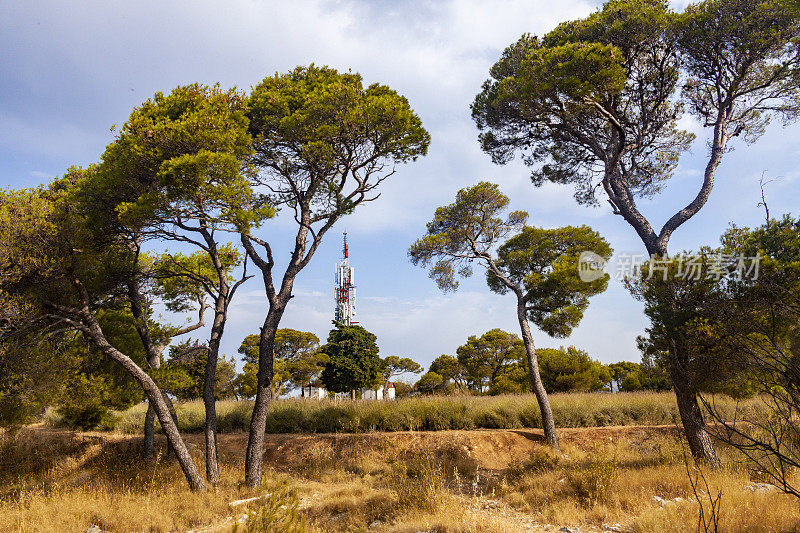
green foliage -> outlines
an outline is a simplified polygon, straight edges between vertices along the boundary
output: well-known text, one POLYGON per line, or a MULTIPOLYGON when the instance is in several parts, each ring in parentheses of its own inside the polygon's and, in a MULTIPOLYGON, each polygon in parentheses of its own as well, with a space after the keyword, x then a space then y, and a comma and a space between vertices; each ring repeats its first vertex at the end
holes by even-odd
MULTIPOLYGON (((164 388, 181 400, 188 400, 202 398, 208 354, 208 349, 204 346, 185 342, 171 347, 171 357, 166 363, 162 372, 160 381, 164 388)), ((227 359, 223 356, 218 359, 214 389, 215 398, 219 399, 232 398, 235 394, 235 362, 233 358, 227 359)))
POLYGON ((679 154, 689 146, 693 136, 677 129, 676 122, 683 108, 672 98, 678 86, 679 64, 672 31, 675 17, 661 0, 612 0, 585 19, 563 23, 541 38, 525 35, 505 50, 472 105, 472 115, 479 129, 482 147, 498 164, 507 163, 518 151, 527 165, 537 167, 531 176, 537 187, 546 181, 575 184, 577 201, 596 204, 595 191, 605 172, 603 164, 610 163, 608 147, 620 154, 619 162, 625 171, 626 184, 634 194, 649 196, 659 191, 676 166, 679 154))
POLYGON ((466 277, 472 274, 471 263, 476 260, 486 260, 495 245, 512 231, 521 228, 529 214, 522 211, 514 211, 504 220, 497 216, 509 205, 509 199, 500 192, 496 184, 481 182, 474 186, 459 190, 454 203, 447 206, 437 208, 433 220, 427 224, 427 234, 411 245, 408 254, 413 264, 425 267, 430 266, 430 276, 444 292, 457 289, 456 269, 459 275, 466 277))
POLYGON ((20 345, 10 342, 2 342, 0 346, 0 428, 6 428, 14 431, 24 425, 35 420, 42 415, 46 407, 61 395, 65 384, 60 361, 62 349, 57 343, 43 342, 38 345, 20 345))
POLYGON ((426 153, 431 138, 406 99, 385 85, 373 84, 364 89, 360 74, 340 73, 330 67, 317 67, 312 65, 266 78, 254 88, 250 96, 248 114, 250 121, 249 130, 253 137, 257 164, 271 174, 272 202, 276 205, 287 205, 295 209, 313 208, 315 221, 347 214, 380 182, 368 183, 352 194, 346 188, 349 173, 363 181, 386 164, 409 162, 426 153), (303 201, 296 195, 302 190, 303 201))
POLYGON ((408 382, 402 381, 394 381, 395 389, 395 399, 410 397, 414 391, 414 386, 408 382))
POLYGON ((419 380, 416 382, 415 387, 419 392, 426 394, 431 394, 441 389, 444 382, 443 376, 432 370, 430 370, 421 376, 419 380))
POLYGON ((640 377, 640 371, 636 371, 626 374, 622 381, 620 386, 620 390, 628 392, 643 390, 643 386, 640 377))
POLYGON ((505 382, 509 373, 524 367, 525 355, 525 348, 521 339, 516 335, 498 329, 494 329, 487 332, 480 337, 470 336, 467 343, 457 348, 457 360, 463 372, 464 378, 469 388, 474 391, 479 392, 493 389, 497 392, 508 392, 508 386, 505 382))
MULTIPOLYGON (((306 385, 318 378, 328 359, 326 355, 320 351, 319 340, 313 333, 286 328, 276 330, 274 345, 274 353, 272 390, 275 397, 306 385)), ((258 369, 260 335, 251 334, 244 339, 238 351, 242 355, 245 362, 243 373, 237 378, 239 395, 247 398, 254 397, 256 389, 256 376, 258 369)))
POLYGON ((99 302, 124 293, 125 283, 135 268, 134 255, 128 247, 118 241, 108 242, 114 235, 98 235, 87 225, 85 215, 76 209, 77 197, 87 186, 87 182, 97 174, 97 166, 86 169, 73 168, 63 177, 46 186, 24 190, 5 192, 0 199, 0 248, 5 265, 0 281, 3 315, 9 326, 5 330, 6 334, 22 334, 25 327, 37 318, 44 319, 37 323, 36 328, 45 328, 55 320, 56 310, 64 307, 79 308, 80 295, 74 280, 79 280, 92 300, 90 304, 94 310, 99 302))
POLYGON ((417 363, 409 358, 401 358, 398 356, 389 356, 383 359, 383 377, 386 382, 392 381, 393 377, 409 373, 417 374, 422 372, 423 368, 417 363))
POLYGON ((247 229, 274 215, 274 210, 266 204, 264 198, 254 193, 249 183, 253 170, 245 163, 251 152, 252 140, 248 132, 247 99, 237 91, 194 84, 175 88, 169 95, 158 93, 134 110, 102 157, 102 172, 95 193, 115 207, 123 224, 169 238, 178 230, 171 222, 202 219, 207 227, 223 226, 247 229))
POLYGON ((439 375, 443 378, 443 385, 445 388, 449 385, 451 381, 460 388, 463 386, 464 374, 464 370, 461 366, 457 358, 452 356, 443 354, 432 361, 429 370, 439 375))
POLYGON ((680 256, 658 264, 658 275, 650 275, 651 262, 643 266, 641 275, 630 279, 626 282, 631 293, 645 304, 645 312, 651 323, 645 338, 639 341, 640 349, 665 369, 669 368, 666 355, 670 342, 679 342, 684 351, 685 360, 681 362, 682 368, 698 391, 723 392, 740 397, 747 397, 755 393, 747 366, 743 366, 732 357, 730 348, 725 341, 723 331, 704 314, 703 308, 725 289, 721 279, 706 275, 716 262, 718 251, 704 249, 693 257, 693 264, 698 265, 704 274, 700 276, 678 275, 687 270, 680 256))
POLYGON ((607 368, 590 358, 585 351, 573 347, 563 348, 556 349, 538 349, 537 353, 542 381, 548 393, 559 392, 583 391, 587 392, 602 390, 609 383, 611 376, 607 368))
POLYGON ((703 123, 714 124, 718 119, 719 110, 729 106, 728 117, 735 135, 741 135, 746 142, 752 143, 763 133, 771 115, 776 114, 785 121, 797 118, 800 107, 800 87, 797 82, 800 53, 796 42, 800 34, 800 10, 797 3, 790 0, 706 0, 689 6, 678 18, 677 29, 681 63, 687 74, 687 80, 683 94, 693 112, 703 123))
MULTIPOLYGON (((154 295, 161 298, 169 311, 176 312, 184 312, 194 309, 195 305, 204 300, 206 295, 210 293, 218 293, 220 289, 220 280, 212 259, 206 251, 199 251, 190 254, 166 253, 149 258, 153 261, 152 274, 155 283, 154 295)), ((230 243, 216 247, 220 262, 220 266, 226 276, 230 276, 235 268, 241 265, 243 255, 230 243)))
POLYGON ((650 338, 643 336, 637 336, 637 346, 642 354, 642 362, 640 366, 640 381, 644 390, 664 391, 672 388, 671 379, 669 375, 669 362, 668 353, 665 348, 657 343, 653 343, 650 338))
POLYGON ((604 238, 587 226, 546 229, 524 226, 528 214, 521 211, 511 212, 505 220, 499 217, 510 202, 495 184, 482 182, 458 192, 454 203, 437 209, 433 220, 427 225, 427 234, 410 246, 409 253, 412 263, 430 268, 430 274, 442 290, 455 290, 458 286, 456 274, 466 277, 472 274, 472 262, 479 261, 486 267, 489 287, 500 294, 513 290, 526 305, 528 318, 550 336, 567 337, 582 318, 590 297, 604 291, 607 286, 608 274, 590 282, 582 281, 578 274, 578 265, 581 252, 591 251, 606 259, 610 258, 612 249, 604 238), (498 248, 496 259, 492 257, 494 247, 513 230, 521 230, 498 248))
MULTIPOLYGON (((552 229, 547 229, 525 226, 519 234, 512 237, 499 248, 497 265, 512 283, 524 288, 524 299, 528 306, 528 318, 543 331, 553 337, 567 337, 579 323, 591 297, 606 290, 609 278, 608 273, 588 283, 578 277, 580 253, 590 251, 607 260, 611 257, 612 249, 606 240, 588 226, 568 226, 552 229)), ((507 292, 508 288, 493 271, 487 271, 487 282, 492 290, 502 294, 507 292)))
MULTIPOLYGON (((607 368, 610 374, 611 378, 618 390, 622 390, 622 384, 629 374, 640 374, 641 369, 639 364, 625 361, 607 365, 607 368)), ((638 390, 637 388, 632 390, 638 390)))
POLYGON ((378 354, 379 349, 376 343, 376 336, 358 325, 346 325, 335 323, 335 329, 331 330, 326 344, 320 349, 329 358, 320 377, 327 390, 334 392, 348 392, 354 390, 379 386, 382 382, 383 363, 378 354))
MULTIPOLYGON (((113 411, 122 411, 141 401, 144 395, 137 382, 119 365, 105 357, 90 340, 82 335, 76 335, 64 346, 59 363, 63 372, 60 377, 65 393, 53 400, 66 425, 84 430, 108 426, 113 411)), ((145 366, 145 354, 143 346, 134 325, 134 318, 126 307, 113 308, 109 307, 97 311, 96 316, 107 338, 111 343, 141 366, 145 366)), ((153 323, 153 332, 159 332, 159 326, 153 323)))
POLYGON ((140 392, 128 374, 71 331, 76 323, 74 313, 64 322, 60 309, 80 309, 82 297, 75 283, 78 278, 86 290, 90 308, 101 325, 107 329, 108 338, 129 352, 134 361, 142 361, 143 351, 136 337, 131 316, 121 304, 118 295, 123 294, 125 280, 133 268, 130 254, 123 245, 106 243, 106 237, 96 235, 86 227, 83 216, 74 208, 76 196, 96 169, 71 169, 67 175, 46 187, 2 193, 0 200, 0 224, 5 232, 0 239, 0 245, 5 263, 0 279, 0 294, 3 329, 0 333, 5 370, 0 389, 3 417, 10 423, 18 423, 41 411, 45 403, 58 404, 77 412, 83 408, 101 413, 113 408, 125 408, 141 398, 140 392), (97 387, 76 387, 71 394, 62 394, 72 378, 86 384, 97 381, 97 387))

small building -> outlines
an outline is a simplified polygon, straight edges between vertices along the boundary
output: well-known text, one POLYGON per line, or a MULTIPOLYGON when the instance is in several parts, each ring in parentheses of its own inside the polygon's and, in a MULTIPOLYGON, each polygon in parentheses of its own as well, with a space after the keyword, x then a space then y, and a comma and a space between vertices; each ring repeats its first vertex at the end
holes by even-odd
POLYGON ((383 385, 372 389, 364 388, 361 389, 361 398, 364 400, 383 400, 384 396, 384 390, 383 385))
POLYGON ((301 397, 311 399, 320 400, 328 398, 328 392, 321 383, 314 382, 316 383, 311 383, 305 386, 301 389, 301 397))
POLYGON ((373 389, 363 388, 361 391, 361 398, 365 400, 395 400, 395 386, 393 382, 389 382, 386 386, 379 386, 373 389))

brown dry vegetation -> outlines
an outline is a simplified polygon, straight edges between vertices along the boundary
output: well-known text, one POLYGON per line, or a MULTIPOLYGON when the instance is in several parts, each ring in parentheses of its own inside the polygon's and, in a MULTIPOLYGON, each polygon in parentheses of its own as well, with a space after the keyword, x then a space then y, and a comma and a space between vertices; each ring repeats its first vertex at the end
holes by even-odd
MULTIPOLYGON (((672 426, 628 427, 561 429, 563 455, 555 456, 548 451, 539 430, 492 430, 267 436, 266 464, 271 465, 266 491, 274 495, 254 504, 231 508, 230 501, 257 496, 240 484, 246 434, 221 435, 222 482, 208 494, 191 494, 176 463, 163 458, 140 465, 138 458, 141 437, 102 433, 78 433, 34 427, 4 438, 0 452, 0 531, 83 531, 92 524, 112 531, 232 531, 235 521, 247 512, 250 519, 237 526, 239 531, 503 532, 556 530, 562 526, 580 527, 580 531, 601 531, 604 525, 620 524, 625 531, 695 531, 697 515, 678 434, 672 426), (667 500, 682 499, 661 505, 653 496, 667 500)), ((800 531, 800 509, 793 498, 773 492, 751 492, 745 488, 756 480, 745 467, 728 461, 730 468, 706 475, 713 493, 722 490, 722 531, 765 532, 800 531)), ((200 435, 186 436, 196 461, 201 462, 200 435)))

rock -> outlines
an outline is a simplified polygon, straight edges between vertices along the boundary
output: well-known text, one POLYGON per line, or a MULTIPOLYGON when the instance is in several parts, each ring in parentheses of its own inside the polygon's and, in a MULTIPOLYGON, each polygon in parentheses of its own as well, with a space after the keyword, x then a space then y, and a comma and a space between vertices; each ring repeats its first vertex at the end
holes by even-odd
POLYGON ((668 504, 675 504, 690 501, 681 497, 677 497, 671 500, 665 499, 658 496, 653 496, 652 500, 657 503, 662 507, 668 504))
POLYGON ((559 529, 560 532, 571 533, 581 533, 579 528, 572 528, 564 526, 559 529))
POLYGON ((265 494, 260 496, 239 500, 233 501, 228 503, 229 507, 234 508, 240 506, 249 504, 265 498, 269 496, 269 494, 265 494))
POLYGON ((102 531, 100 527, 96 525, 91 525, 90 527, 86 529, 84 533, 102 533, 102 531))
POLYGON ((625 531, 622 525, 618 523, 614 523, 616 524, 604 524, 602 528, 603 528, 604 531, 621 532, 625 531))

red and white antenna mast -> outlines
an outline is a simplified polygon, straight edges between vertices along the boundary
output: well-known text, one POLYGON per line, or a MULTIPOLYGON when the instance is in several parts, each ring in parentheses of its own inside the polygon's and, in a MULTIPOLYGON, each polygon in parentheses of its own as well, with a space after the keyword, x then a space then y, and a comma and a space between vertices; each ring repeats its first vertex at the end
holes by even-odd
POLYGON ((349 251, 347 241, 347 233, 344 231, 343 258, 336 264, 335 271, 335 299, 336 303, 335 314, 335 318, 336 322, 346 325, 350 325, 358 323, 353 320, 355 315, 355 299, 354 268, 349 265, 349 251))

